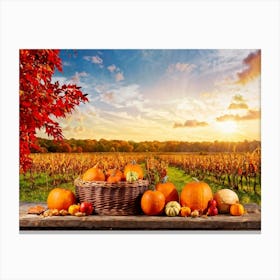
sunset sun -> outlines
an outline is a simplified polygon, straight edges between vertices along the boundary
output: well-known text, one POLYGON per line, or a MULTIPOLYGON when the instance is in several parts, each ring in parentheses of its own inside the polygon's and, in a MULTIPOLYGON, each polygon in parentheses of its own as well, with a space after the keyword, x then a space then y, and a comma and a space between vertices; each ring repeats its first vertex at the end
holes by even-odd
POLYGON ((232 134, 236 132, 237 131, 237 127, 236 122, 232 121, 227 121, 219 123, 219 128, 221 131, 222 132, 226 134, 232 134))

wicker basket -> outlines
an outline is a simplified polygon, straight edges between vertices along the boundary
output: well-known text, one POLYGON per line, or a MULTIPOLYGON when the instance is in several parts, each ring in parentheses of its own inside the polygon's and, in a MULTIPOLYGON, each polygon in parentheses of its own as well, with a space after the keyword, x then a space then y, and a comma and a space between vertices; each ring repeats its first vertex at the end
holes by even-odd
POLYGON ((102 215, 133 215, 140 214, 141 210, 140 202, 142 194, 147 190, 149 184, 148 180, 138 180, 132 183, 130 183, 123 181, 116 183, 110 183, 102 181, 84 181, 80 178, 77 178, 74 182, 75 186, 76 196, 78 200, 82 203, 84 201, 92 202, 94 206, 95 213, 102 215))

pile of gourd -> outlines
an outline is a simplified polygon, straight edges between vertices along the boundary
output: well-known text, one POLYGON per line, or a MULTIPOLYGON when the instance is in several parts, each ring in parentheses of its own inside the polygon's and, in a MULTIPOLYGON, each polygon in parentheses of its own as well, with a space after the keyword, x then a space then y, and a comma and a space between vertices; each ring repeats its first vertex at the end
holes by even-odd
POLYGON ((218 191, 213 195, 211 188, 207 183, 195 180, 186 184, 182 190, 180 197, 174 184, 168 181, 166 176, 163 181, 159 183, 155 186, 155 190, 147 190, 143 195, 141 201, 141 207, 145 215, 161 215, 164 213, 168 216, 173 217, 177 216, 188 217, 198 217, 203 215, 210 216, 214 216, 220 214, 229 214, 236 216, 244 215, 245 210, 243 205, 239 203, 239 199, 236 193, 229 189, 222 189, 218 191))

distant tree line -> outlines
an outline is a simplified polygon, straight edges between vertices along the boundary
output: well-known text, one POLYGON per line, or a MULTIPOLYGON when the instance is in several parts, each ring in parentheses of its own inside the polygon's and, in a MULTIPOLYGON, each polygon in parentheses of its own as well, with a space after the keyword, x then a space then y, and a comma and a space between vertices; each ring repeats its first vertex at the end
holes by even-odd
POLYGON ((261 142, 256 140, 252 141, 245 140, 240 142, 226 142, 222 141, 206 142, 195 142, 173 141, 166 141, 162 142, 158 141, 144 141, 140 142, 117 140, 109 140, 103 139, 97 140, 81 139, 66 139, 63 141, 56 141, 42 138, 38 138, 38 144, 41 150, 32 150, 32 152, 41 152, 43 153, 50 152, 54 153, 59 152, 69 153, 96 152, 252 152, 260 148, 261 142))

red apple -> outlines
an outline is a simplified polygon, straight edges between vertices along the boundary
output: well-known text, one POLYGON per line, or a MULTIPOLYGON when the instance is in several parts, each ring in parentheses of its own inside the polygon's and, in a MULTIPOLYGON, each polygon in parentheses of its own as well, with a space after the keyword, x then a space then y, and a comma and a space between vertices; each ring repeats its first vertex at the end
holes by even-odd
POLYGON ((212 207, 216 207, 217 205, 217 204, 216 200, 212 199, 208 201, 208 208, 212 207))
POLYGON ((85 213, 87 214, 85 215, 90 215, 92 214, 94 209, 93 210, 93 206, 91 202, 82 202, 80 206, 80 212, 85 213))
POLYGON ((211 206, 210 208, 209 206, 207 213, 209 216, 213 216, 218 215, 218 211, 217 207, 215 207, 211 206))

